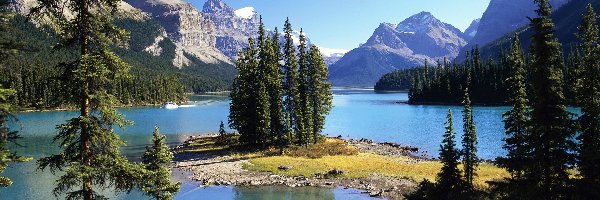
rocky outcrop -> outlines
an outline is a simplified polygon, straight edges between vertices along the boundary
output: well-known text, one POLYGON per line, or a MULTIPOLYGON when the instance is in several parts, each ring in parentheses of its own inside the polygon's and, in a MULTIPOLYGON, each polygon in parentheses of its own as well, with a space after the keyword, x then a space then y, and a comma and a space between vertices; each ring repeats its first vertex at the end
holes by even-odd
POLYGON ((366 43, 344 55, 340 60, 330 67, 330 79, 334 85, 341 86, 361 86, 372 87, 375 83, 382 75, 398 69, 413 67, 417 65, 422 65, 427 59, 431 62, 445 59, 443 58, 453 59, 458 55, 461 48, 467 43, 462 32, 451 25, 442 22, 436 18, 430 13, 426 12, 422 12, 408 18, 397 25, 387 23, 383 23, 375 30, 373 34, 366 43))
POLYGON ((192 4, 179 0, 125 0, 131 5, 147 13, 160 23, 164 28, 168 37, 176 44, 176 57, 173 62, 175 66, 182 67, 186 65, 190 62, 190 58, 186 58, 188 54, 196 57, 206 63, 217 63, 222 62, 231 63, 228 57, 227 57, 216 48, 216 39, 214 26, 209 17, 198 11, 192 4))
POLYGON ((258 16, 252 7, 248 7, 235 10, 226 4, 221 0, 208 0, 203 7, 203 11, 212 22, 214 26, 216 41, 216 47, 228 57, 232 60, 234 60, 237 54, 237 52, 246 47, 247 47, 249 37, 256 37, 260 21, 258 16))

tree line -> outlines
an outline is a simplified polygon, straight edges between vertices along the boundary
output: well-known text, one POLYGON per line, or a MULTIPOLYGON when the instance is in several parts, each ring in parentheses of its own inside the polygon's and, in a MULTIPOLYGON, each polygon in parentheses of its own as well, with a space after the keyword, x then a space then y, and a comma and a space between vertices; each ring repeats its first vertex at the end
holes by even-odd
MULTIPOLYGON (((465 132, 463 139, 463 149, 460 154, 455 148, 451 112, 449 112, 440 156, 443 166, 436 183, 425 181, 420 184, 420 189, 409 198, 416 199, 575 199, 600 199, 600 105, 597 101, 600 97, 600 47, 598 17, 590 3, 576 34, 580 41, 577 47, 581 57, 572 72, 574 102, 581 106, 581 115, 576 117, 565 108, 569 101, 565 95, 563 58, 560 44, 553 34, 554 24, 551 19, 551 8, 548 0, 536 0, 538 17, 531 19, 531 27, 535 30, 529 51, 530 61, 528 65, 518 37, 515 33, 510 50, 506 57, 510 73, 507 80, 507 102, 512 108, 503 115, 506 134, 503 147, 508 155, 496 159, 496 164, 509 172, 511 177, 491 182, 491 187, 486 190, 474 190, 469 183, 476 174, 476 165, 469 164, 467 157, 475 155, 476 151, 467 151, 465 144, 476 140, 476 134, 467 132, 473 127, 471 117, 464 114, 465 132), (461 155, 464 166, 462 173, 456 166, 461 155), (468 134, 475 137, 471 139, 465 139, 468 134), (530 73, 525 72, 528 66, 530 73)), ((468 113, 469 98, 464 98, 465 109, 464 113, 468 113)))
MULTIPOLYGON (((115 88, 123 80, 131 79, 130 71, 132 67, 118 56, 110 46, 122 41, 127 32, 113 25, 113 18, 120 0, 40 0, 37 5, 31 9, 32 16, 48 19, 57 29, 56 45, 52 51, 62 51, 71 53, 58 62, 50 63, 66 70, 56 72, 61 79, 62 101, 77 107, 79 111, 79 116, 68 120, 63 124, 57 126, 58 133, 53 140, 61 147, 61 151, 57 154, 39 159, 37 163, 40 170, 50 170, 51 174, 59 175, 52 193, 57 197, 63 196, 67 199, 106 199, 97 190, 111 189, 117 192, 129 192, 136 187, 154 199, 172 199, 179 190, 179 183, 171 183, 171 171, 169 165, 173 156, 165 142, 165 137, 159 134, 158 127, 154 131, 152 145, 147 148, 140 163, 129 162, 120 150, 124 143, 113 130, 114 125, 123 128, 131 123, 115 110, 114 106, 120 105, 115 88)), ((30 160, 14 153, 8 144, 20 138, 17 132, 8 130, 6 121, 14 109, 15 102, 10 100, 10 96, 18 96, 20 91, 9 89, 0 89, 0 172, 4 171, 7 165, 14 162, 24 162, 30 160)), ((5 23, 14 15, 6 9, 8 1, 1 0, 0 5, 0 21, 1 25, 0 48, 0 57, 8 56, 28 50, 27 46, 5 37, 8 27, 5 23)), ((0 177, 0 187, 9 187, 12 182, 6 177, 0 177)))
MULTIPOLYGON (((157 22, 151 19, 133 19, 114 16, 113 23, 118 27, 128 31, 128 40, 118 43, 112 44, 108 47, 126 62, 131 65, 130 73, 127 78, 112 77, 115 81, 110 83, 108 92, 116 96, 120 105, 133 105, 160 104, 168 101, 181 102, 187 100, 187 93, 197 93, 228 90, 236 73, 234 67, 226 63, 212 64, 207 64, 189 55, 192 60, 189 65, 181 69, 176 68, 172 62, 175 57, 175 44, 167 37, 157 44, 161 50, 161 55, 154 55, 145 51, 146 47, 152 45, 156 37, 160 36, 162 28, 157 22)), ((33 16, 24 16, 7 11, 6 25, 2 33, 3 40, 12 42, 21 47, 22 51, 7 54, 1 61, 0 74, 0 82, 3 86, 18 91, 8 100, 13 104, 21 108, 31 109, 71 108, 75 106, 64 101, 71 95, 64 92, 67 84, 63 75, 70 70, 63 63, 77 59, 76 50, 69 48, 59 48, 56 44, 60 42, 60 35, 49 25, 43 23, 39 25, 32 23, 33 16)))
POLYGON ((236 129, 239 133, 241 142, 250 146, 257 145, 264 147, 272 145, 282 148, 290 144, 305 145, 319 142, 322 138, 321 134, 325 121, 325 117, 332 108, 332 99, 331 84, 327 82, 327 68, 318 48, 312 44, 309 48, 302 30, 298 41, 294 41, 292 26, 288 18, 284 26, 284 41, 280 42, 277 27, 271 36, 267 35, 261 19, 257 40, 250 38, 248 47, 238 53, 238 58, 236 65, 239 73, 232 84, 229 124, 232 129, 236 129), (294 42, 298 42, 299 46, 294 46, 294 42))

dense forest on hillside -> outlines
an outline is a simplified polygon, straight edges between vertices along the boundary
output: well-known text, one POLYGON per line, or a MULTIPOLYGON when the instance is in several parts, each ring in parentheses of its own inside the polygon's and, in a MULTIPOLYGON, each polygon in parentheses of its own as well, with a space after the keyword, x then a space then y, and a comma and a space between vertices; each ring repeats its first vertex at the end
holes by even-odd
MULTIPOLYGON (((179 69, 173 66, 172 61, 175 57, 175 44, 166 37, 157 44, 161 48, 160 55, 153 55, 145 51, 146 47, 150 46, 155 43, 155 38, 162 34, 162 28, 158 23, 150 19, 118 18, 114 20, 115 25, 128 31, 129 35, 128 43, 121 46, 113 46, 112 48, 124 61, 133 66, 130 78, 118 78, 111 87, 111 92, 117 96, 123 105, 157 104, 167 101, 186 101, 186 93, 196 93, 228 90, 236 72, 234 67, 226 63, 214 64, 207 64, 193 58, 189 66, 179 69)), ((69 94, 64 94, 64 84, 62 76, 69 67, 64 65, 65 61, 74 59, 74 50, 62 48, 53 48, 59 41, 50 28, 45 26, 38 27, 29 21, 26 17, 17 15, 11 21, 10 29, 4 34, 7 39, 19 44, 25 50, 13 55, 2 61, 0 84, 17 91, 17 95, 10 100, 22 108, 44 108, 69 107, 63 102, 69 98, 69 94)))
MULTIPOLYGON (((483 105, 505 105, 508 97, 508 90, 506 80, 512 72, 508 65, 508 55, 505 51, 501 51, 498 58, 494 59, 489 58, 484 60, 481 56, 479 49, 475 48, 469 52, 465 58, 466 62, 459 64, 446 61, 442 62, 438 62, 434 65, 427 65, 409 69, 400 70, 384 75, 378 82, 375 87, 376 90, 409 90, 409 103, 416 104, 461 104, 465 87, 469 87, 471 97, 474 104, 483 105)), ((564 88, 566 97, 569 104, 575 104, 572 88, 574 71, 577 65, 581 55, 574 48, 565 59, 563 68, 564 88)), ((527 80, 531 78, 532 71, 526 68, 527 80)), ((529 57, 525 63, 531 63, 529 57)))

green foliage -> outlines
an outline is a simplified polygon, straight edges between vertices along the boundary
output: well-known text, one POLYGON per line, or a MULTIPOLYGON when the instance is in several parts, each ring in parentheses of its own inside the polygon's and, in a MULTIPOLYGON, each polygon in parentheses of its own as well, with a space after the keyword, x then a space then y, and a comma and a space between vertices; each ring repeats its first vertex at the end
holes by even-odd
POLYGON ((318 48, 314 46, 308 47, 305 36, 301 33, 297 55, 293 43, 291 26, 287 19, 284 31, 286 39, 282 54, 277 30, 271 38, 266 35, 263 23, 259 28, 256 48, 253 37, 249 39, 250 45, 238 54, 236 65, 239 73, 232 86, 229 122, 230 127, 239 131, 241 142, 247 145, 259 145, 263 147, 274 145, 280 147, 280 154, 284 147, 293 143, 305 146, 318 143, 323 139, 320 133, 323 128, 326 116, 331 109, 332 99, 331 84, 327 82, 327 69, 318 48), (284 65, 279 64, 283 59, 284 65))
POLYGON ((578 36, 581 41, 579 48, 582 54, 581 64, 577 71, 579 72, 576 78, 576 96, 582 113, 578 120, 581 133, 578 139, 580 140, 578 166, 582 176, 581 184, 582 198, 589 199, 596 199, 600 198, 600 105, 597 100, 600 99, 600 47, 599 38, 598 17, 590 3, 587 12, 584 14, 582 23, 579 27, 579 32, 578 36))
POLYGON ((169 149, 165 141, 166 137, 159 133, 159 128, 155 126, 151 147, 146 147, 146 150, 142 158, 146 171, 142 182, 141 183, 140 188, 150 196, 158 200, 172 200, 175 195, 179 190, 180 186, 180 182, 174 183, 171 182, 171 173, 170 164, 173 157, 173 153, 169 149))
MULTIPOLYGON (((15 131, 10 131, 7 126, 7 121, 9 117, 11 117, 12 106, 7 101, 9 97, 15 95, 15 91, 13 90, 4 89, 0 88, 0 175, 6 168, 10 163, 17 162, 25 162, 31 160, 31 158, 23 157, 16 154, 13 150, 8 147, 9 143, 14 142, 21 137, 15 131)), ((0 188, 8 187, 13 183, 8 177, 0 176, 0 188)))
POLYGON ((382 91, 392 91, 409 90, 411 87, 414 76, 415 78, 416 69, 411 68, 409 69, 403 69, 394 71, 386 74, 381 77, 378 81, 374 87, 375 90, 382 91))
POLYGON ((38 161, 40 169, 50 169, 53 174, 58 170, 64 173, 56 182, 56 186, 53 192, 56 196, 65 194, 67 199, 103 199, 103 197, 93 189, 112 188, 117 192, 127 192, 140 184, 144 175, 144 166, 131 163, 120 153, 120 147, 125 144, 112 129, 113 125, 123 127, 130 123, 120 114, 113 107, 118 104, 118 99, 109 91, 116 80, 130 78, 129 71, 131 67, 110 49, 113 44, 118 45, 122 43, 127 34, 124 30, 113 25, 113 11, 117 9, 120 0, 39 0, 39 5, 31 9, 32 15, 50 20, 58 30, 60 42, 57 48, 69 48, 76 49, 70 59, 63 60, 60 65, 65 67, 63 74, 65 86, 61 88, 67 95, 65 102, 75 105, 80 109, 79 117, 70 119, 64 124, 57 126, 58 134, 54 139, 64 149, 58 154, 43 158, 38 161))
POLYGON ((527 140, 526 144, 530 144, 532 148, 532 162, 524 175, 525 179, 531 181, 533 187, 528 188, 532 194, 534 199, 555 199, 566 198, 569 188, 569 175, 568 170, 573 168, 575 144, 573 138, 575 131, 571 118, 571 114, 566 111, 566 100, 563 94, 563 59, 559 43, 554 36, 554 24, 550 18, 551 10, 548 0, 535 0, 539 7, 536 11, 539 16, 531 20, 535 31, 530 49, 532 60, 532 95, 539 98, 533 98, 531 102, 531 136, 527 140))
POLYGON ((449 108, 448 112, 446 126, 446 131, 444 134, 442 143, 440 151, 440 160, 443 165, 441 170, 437 176, 437 181, 436 185, 438 197, 442 197, 446 199, 459 199, 461 196, 463 184, 463 180, 461 178, 461 173, 458 168, 459 160, 459 151, 455 147, 455 134, 452 120, 453 116, 451 111, 449 108))
POLYGON ((473 192, 474 188, 473 180, 477 175, 476 171, 480 161, 477 156, 477 136, 476 131, 469 94, 468 88, 466 88, 464 94, 464 98, 463 105, 464 103, 463 118, 463 127, 462 150, 461 154, 464 168, 464 177, 466 189, 473 192))

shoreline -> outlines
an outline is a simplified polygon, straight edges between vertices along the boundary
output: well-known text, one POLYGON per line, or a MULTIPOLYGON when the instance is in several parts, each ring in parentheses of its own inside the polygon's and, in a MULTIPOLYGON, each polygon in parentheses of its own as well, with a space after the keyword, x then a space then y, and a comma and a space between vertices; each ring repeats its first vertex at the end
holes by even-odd
MULTIPOLYGON (((304 176, 287 176, 267 171, 254 171, 245 169, 248 165, 253 165, 250 161, 252 157, 237 156, 226 152, 206 153, 202 153, 184 152, 175 154, 173 169, 177 169, 179 173, 191 173, 191 181, 197 181, 200 183, 199 187, 215 185, 248 186, 276 186, 299 187, 321 187, 334 188, 336 187, 349 188, 360 190, 372 197, 395 199, 403 199, 403 196, 414 191, 417 185, 419 180, 413 180, 409 178, 393 177, 374 173, 367 176, 358 178, 335 177, 326 177, 331 171, 324 174, 316 174, 312 177, 304 176)), ((366 139, 351 140, 344 140, 347 144, 356 148, 359 152, 384 156, 389 157, 397 157, 410 158, 410 162, 420 162, 433 160, 424 156, 418 155, 418 148, 414 147, 409 147, 387 142, 379 143, 366 139)), ((200 136, 192 136, 183 144, 173 149, 180 151, 190 147, 191 141, 203 138, 215 137, 215 135, 204 135, 200 136)), ((282 171, 289 170, 290 166, 280 166, 278 169, 282 171)), ((341 170, 337 171, 342 174, 346 173, 341 170)), ((331 138, 336 139, 342 140, 339 138, 331 138)))

